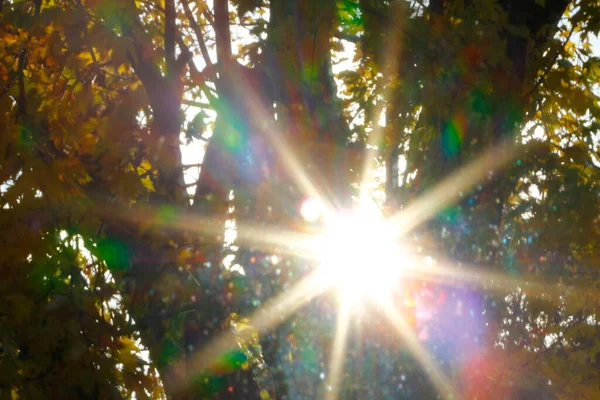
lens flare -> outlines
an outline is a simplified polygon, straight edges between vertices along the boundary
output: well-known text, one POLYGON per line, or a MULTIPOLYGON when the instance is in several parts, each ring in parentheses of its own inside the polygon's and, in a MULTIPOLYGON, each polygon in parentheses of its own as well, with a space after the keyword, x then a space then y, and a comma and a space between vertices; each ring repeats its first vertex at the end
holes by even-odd
POLYGON ((300 212, 304 220, 308 222, 315 222, 320 219, 323 214, 324 208, 322 202, 317 199, 318 198, 310 197, 303 201, 300 208, 300 212))
POLYGON ((354 301, 359 298, 367 296, 376 298, 387 297, 394 288, 400 277, 402 263, 406 261, 406 253, 396 241, 392 231, 376 205, 368 202, 362 204, 355 210, 349 213, 332 215, 327 218, 325 232, 319 239, 319 249, 320 271, 324 280, 333 286, 337 286, 342 301, 354 301))

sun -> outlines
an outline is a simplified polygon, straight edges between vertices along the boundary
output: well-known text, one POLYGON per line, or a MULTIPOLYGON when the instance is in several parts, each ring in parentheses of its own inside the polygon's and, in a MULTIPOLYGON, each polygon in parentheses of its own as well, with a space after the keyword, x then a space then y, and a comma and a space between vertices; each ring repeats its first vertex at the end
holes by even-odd
POLYGON ((380 299, 389 296, 394 289, 401 276, 403 263, 406 262, 406 253, 395 237, 388 221, 386 221, 377 205, 368 201, 364 201, 355 209, 346 213, 333 213, 325 217, 325 232, 318 237, 318 253, 319 271, 325 283, 336 288, 343 302, 354 302, 362 298, 369 297, 380 299))

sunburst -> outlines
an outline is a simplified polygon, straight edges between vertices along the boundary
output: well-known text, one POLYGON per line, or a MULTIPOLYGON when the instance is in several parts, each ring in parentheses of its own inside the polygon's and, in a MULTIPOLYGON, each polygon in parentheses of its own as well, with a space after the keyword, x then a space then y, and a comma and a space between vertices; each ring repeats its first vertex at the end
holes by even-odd
MULTIPOLYGON (((402 242, 402 237, 442 208, 458 198, 461 191, 466 191, 486 176, 490 170, 501 168, 520 152, 520 148, 513 144, 497 147, 448 178, 405 210, 390 218, 385 218, 375 203, 365 197, 351 210, 336 210, 318 191, 307 173, 300 168, 301 164, 283 140, 278 139, 276 148, 285 156, 288 170, 309 197, 300 211, 308 221, 323 220, 323 230, 313 234, 293 232, 282 229, 250 225, 238 220, 237 227, 240 244, 268 251, 276 247, 281 253, 308 258, 314 262, 315 270, 290 289, 267 302, 249 317, 257 331, 265 332, 278 325, 303 305, 325 292, 334 291, 338 294, 339 304, 338 326, 334 340, 325 395, 328 400, 336 398, 340 386, 344 352, 353 306, 358 302, 371 300, 390 321, 428 375, 443 398, 456 398, 456 391, 411 330, 401 313, 388 300, 404 275, 424 279, 465 280, 471 283, 484 283, 485 279, 475 280, 462 273, 456 273, 447 265, 427 266, 402 242)), ((236 348, 238 339, 228 332, 219 336, 188 360, 180 360, 175 366, 180 384, 184 384, 191 371, 205 370, 223 353, 236 348)), ((205 234, 215 234, 219 223, 205 218, 187 217, 171 220, 173 227, 205 234)), ((524 282, 509 282, 517 285, 524 282)))
MULTIPOLYGON (((385 218, 377 206, 365 196, 354 209, 340 210, 333 208, 334 201, 321 193, 328 190, 303 168, 309 155, 294 150, 280 133, 268 110, 260 109, 260 101, 248 105, 258 121, 264 121, 263 133, 290 178, 307 197, 299 211, 309 223, 323 220, 323 229, 315 234, 292 232, 283 229, 253 226, 237 220, 238 239, 239 244, 270 252, 275 246, 281 253, 308 258, 315 264, 314 271, 291 288, 263 304, 249 318, 258 331, 268 331, 295 312, 298 308, 325 292, 334 291, 338 294, 339 310, 327 381, 328 390, 323 391, 327 399, 336 399, 340 390, 343 361, 353 305, 367 300, 376 305, 390 321, 428 375, 442 397, 456 398, 456 391, 411 330, 403 315, 389 300, 397 286, 404 276, 440 279, 466 280, 470 283, 479 283, 445 265, 439 265, 434 268, 423 264, 402 241, 404 236, 444 207, 459 199, 461 192, 465 192, 484 179, 490 171, 502 168, 522 151, 522 146, 508 142, 489 151, 442 182, 403 211, 390 218, 385 218)), ((180 360, 175 366, 179 386, 185 385, 190 371, 203 371, 223 353, 236 348, 238 339, 232 333, 226 332, 219 336, 188 360, 180 360)), ((220 227, 204 218, 186 217, 185 221, 171 221, 176 227, 205 234, 214 234, 220 227)), ((376 126, 369 143, 374 152, 379 148, 383 138, 382 129, 376 126)), ((393 45, 388 53, 391 60, 397 58, 399 51, 398 44, 392 41, 393 45)), ((373 167, 368 156, 364 171, 365 178, 373 167)), ((252 100, 254 93, 245 93, 244 97, 252 100)), ((379 115, 383 110, 376 107, 375 114, 379 115)), ((392 70, 396 64, 390 63, 392 70)))
POLYGON ((392 290, 400 277, 402 261, 406 261, 408 255, 404 249, 398 242, 394 236, 392 226, 385 220, 376 204, 364 198, 355 209, 345 212, 336 213, 326 216, 325 229, 323 233, 315 237, 314 247, 316 251, 319 271, 326 282, 337 289, 343 303, 357 301, 366 296, 377 298, 388 293, 392 290))
MULTIPOLYGON (((315 190, 306 173, 297 170, 298 177, 310 191, 310 207, 301 212, 309 221, 323 220, 323 230, 313 234, 300 233, 278 228, 250 225, 238 221, 238 237, 241 244, 268 251, 276 247, 281 253, 311 259, 315 266, 314 271, 284 292, 266 302, 248 318, 259 332, 266 332, 274 328, 305 304, 323 293, 333 291, 338 294, 339 311, 324 395, 329 400, 337 398, 340 390, 348 332, 355 304, 367 301, 377 306, 390 322, 443 398, 458 398, 458 392, 417 338, 399 309, 389 300, 404 277, 430 281, 461 282, 471 285, 486 285, 492 280, 499 284, 498 289, 508 290, 529 285, 526 281, 477 270, 472 274, 456 268, 450 263, 427 263, 402 241, 404 235, 458 197, 451 194, 460 191, 467 191, 493 169, 501 168, 520 152, 521 148, 511 144, 487 152, 480 158, 448 178, 405 210, 389 218, 385 218, 377 206, 365 197, 353 210, 334 210, 315 190)), ((174 367, 178 384, 184 387, 192 371, 205 371, 220 355, 237 347, 239 338, 228 331, 220 335, 189 359, 177 362, 174 367)), ((216 229, 209 219, 189 218, 172 220, 173 227, 203 234, 214 234, 216 229)), ((538 281, 532 295, 547 293, 550 286, 538 281)))
MULTIPOLYGON (((497 147, 449 177, 401 212, 386 219, 376 204, 364 196, 352 210, 337 210, 319 193, 306 172, 300 169, 298 161, 284 141, 280 140, 277 147, 290 157, 283 158, 291 163, 288 167, 309 197, 299 212, 310 222, 322 220, 322 229, 316 233, 295 232, 279 228, 253 225, 237 221, 238 244, 267 252, 275 250, 283 254, 310 259, 315 266, 314 271, 291 288, 266 302, 248 318, 259 332, 268 331, 279 324, 303 305, 325 292, 333 291, 338 294, 339 305, 338 324, 333 344, 325 398, 335 399, 340 389, 346 340, 354 306, 366 300, 375 305, 391 322, 443 398, 456 398, 456 390, 415 336, 402 314, 389 300, 403 277, 435 281, 463 282, 482 286, 492 279, 501 284, 499 288, 505 290, 528 284, 521 280, 481 272, 469 274, 455 268, 449 263, 426 264, 402 240, 406 234, 459 197, 459 192, 468 190, 486 176, 490 170, 502 168, 523 149, 511 143, 497 147)), ((189 359, 181 360, 174 365, 175 378, 183 388, 192 372, 207 370, 220 355, 237 347, 239 338, 226 331, 189 359)), ((203 217, 188 216, 155 222, 172 228, 210 236, 219 235, 222 222, 203 217)), ((152 220, 153 210, 147 209, 136 213, 127 212, 122 218, 141 220, 152 220)), ((537 282, 535 292, 544 294, 549 286, 537 282)))

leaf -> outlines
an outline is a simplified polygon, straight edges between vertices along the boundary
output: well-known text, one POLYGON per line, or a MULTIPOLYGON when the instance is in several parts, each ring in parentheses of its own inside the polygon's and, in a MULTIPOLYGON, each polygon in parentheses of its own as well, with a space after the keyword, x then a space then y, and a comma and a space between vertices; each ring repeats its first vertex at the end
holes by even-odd
POLYGON ((585 64, 584 69, 584 74, 585 78, 591 82, 596 83, 600 82, 600 58, 596 57, 590 57, 585 64))
POLYGON ((151 176, 144 176, 140 181, 143 187, 150 192, 155 192, 154 182, 152 181, 151 176))
POLYGON ((122 363, 126 369, 131 370, 135 370, 138 366, 138 358, 136 355, 139 351, 138 347, 132 339, 124 337, 119 338, 119 345, 120 345, 118 361, 122 363))
POLYGON ((572 162, 579 165, 587 165, 589 158, 588 151, 585 144, 578 144, 570 147, 565 150, 565 154, 570 160, 572 162))
POLYGON ((238 18, 242 19, 246 13, 252 12, 263 5, 263 0, 233 0, 232 3, 237 6, 238 18))
POLYGON ((203 111, 199 111, 194 117, 190 123, 189 123, 185 132, 186 139, 188 144, 192 142, 193 140, 197 139, 201 139, 207 128, 207 125, 205 121, 209 116, 203 111))

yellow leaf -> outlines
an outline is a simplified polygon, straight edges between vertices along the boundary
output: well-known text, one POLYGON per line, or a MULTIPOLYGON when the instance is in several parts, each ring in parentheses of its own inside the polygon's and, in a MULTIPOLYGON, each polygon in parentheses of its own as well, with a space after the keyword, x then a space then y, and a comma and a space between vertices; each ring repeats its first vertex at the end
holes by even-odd
POLYGON ((192 257, 192 253, 188 250, 186 249, 184 249, 180 251, 177 257, 177 261, 182 264, 185 263, 187 263, 190 258, 192 257))
POLYGON ((140 168, 145 172, 150 171, 152 168, 152 164, 147 160, 143 160, 140 165, 140 168))
POLYGON ((136 355, 139 351, 137 346, 134 341, 128 338, 122 337, 120 340, 121 348, 119 352, 118 360, 123 364, 125 368, 131 370, 136 368, 138 364, 138 359, 136 355))
POLYGON ((146 189, 151 192, 155 192, 155 188, 153 182, 150 178, 151 177, 147 176, 141 179, 141 183, 145 189, 146 189))

